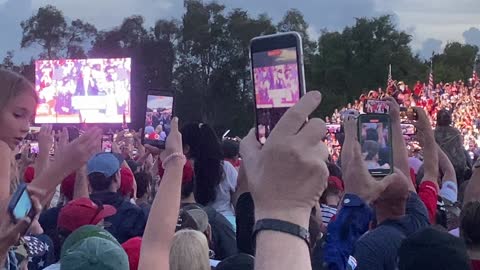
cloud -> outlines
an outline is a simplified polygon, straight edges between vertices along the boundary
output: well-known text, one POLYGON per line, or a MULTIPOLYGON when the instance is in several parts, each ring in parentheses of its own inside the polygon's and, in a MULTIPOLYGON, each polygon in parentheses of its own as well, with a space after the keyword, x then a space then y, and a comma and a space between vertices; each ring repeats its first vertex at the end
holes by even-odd
POLYGON ((463 31, 463 36, 467 44, 475 45, 479 47, 480 47, 480 31, 479 29, 475 27, 472 27, 470 28, 464 32, 463 31))
POLYGON ((439 53, 442 51, 442 43, 444 43, 440 40, 432 38, 428 38, 423 42, 421 50, 419 52, 420 57, 424 59, 428 59, 431 57, 432 53, 432 52, 439 53))

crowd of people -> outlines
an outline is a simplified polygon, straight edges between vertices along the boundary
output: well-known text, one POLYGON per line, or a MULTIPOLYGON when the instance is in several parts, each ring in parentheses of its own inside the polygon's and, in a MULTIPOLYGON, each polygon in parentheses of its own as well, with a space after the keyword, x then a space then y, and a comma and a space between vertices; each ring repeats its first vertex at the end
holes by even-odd
MULTIPOLYGON (((39 152, 34 159, 19 145, 28 132, 38 101, 35 90, 28 80, 10 71, 0 70, 0 212, 0 263, 4 269, 83 269, 165 269, 175 270, 276 269, 401 269, 480 269, 480 238, 478 232, 480 222, 480 162, 474 163, 470 176, 456 159, 456 153, 442 134, 456 130, 452 121, 458 116, 431 105, 411 107, 418 119, 414 123, 422 157, 409 155, 401 124, 401 104, 407 105, 404 92, 386 98, 392 128, 389 135, 394 169, 392 174, 376 180, 368 171, 370 164, 364 160, 365 152, 359 141, 358 131, 356 113, 343 114, 339 123, 341 152, 336 163, 323 140, 328 127, 322 119, 312 118, 305 124, 305 119, 321 105, 322 95, 316 91, 309 92, 283 115, 262 147, 253 129, 240 143, 229 139, 221 141, 209 125, 201 123, 184 123, 180 128, 178 118, 172 118, 164 150, 142 143, 140 132, 132 132, 128 139, 124 130, 116 134, 111 153, 101 152, 102 129, 92 127, 75 139, 69 138, 69 130, 54 131, 50 125, 43 126, 38 135, 39 152), (20 217, 16 211, 18 191, 27 190, 22 204, 32 206, 20 217), (432 128, 432 116, 438 124, 432 128)), ((445 86, 449 98, 457 100, 450 109, 462 108, 466 88, 445 86)), ((377 125, 377 146, 383 145, 383 126, 377 125)))
MULTIPOLYGON (((367 100, 380 100, 392 95, 400 105, 404 112, 413 107, 421 107, 425 110, 433 128, 437 129, 438 123, 444 123, 444 125, 453 127, 448 131, 443 131, 445 128, 440 128, 436 133, 437 139, 443 142, 455 141, 458 142, 461 140, 462 144, 461 148, 467 151, 468 157, 472 162, 476 160, 480 154, 480 109, 478 101, 480 100, 480 83, 476 82, 465 83, 461 81, 449 83, 438 83, 433 87, 417 82, 412 89, 402 81, 398 82, 394 82, 386 89, 378 88, 362 95, 352 103, 341 109, 336 109, 331 117, 327 117, 326 122, 333 127, 337 125, 339 128, 330 130, 325 142, 328 144, 330 152, 337 161, 341 150, 338 140, 338 134, 342 138, 340 127, 342 116, 353 112, 359 114, 363 114, 367 104, 367 100)), ((411 155, 415 155, 419 151, 418 142, 415 138, 415 134, 414 129, 405 115, 402 113, 402 127, 411 155)))

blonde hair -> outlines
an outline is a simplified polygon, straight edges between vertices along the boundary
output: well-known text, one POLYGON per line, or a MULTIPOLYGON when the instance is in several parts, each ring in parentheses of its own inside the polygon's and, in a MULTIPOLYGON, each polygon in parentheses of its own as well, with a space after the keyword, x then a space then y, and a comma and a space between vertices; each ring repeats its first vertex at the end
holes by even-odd
POLYGON ((177 232, 174 236, 171 249, 170 250, 170 270, 210 270, 209 251, 208 243, 205 235, 197 231, 186 229, 177 232))
MULTIPOLYGON (((25 92, 30 93, 35 99, 38 103, 38 98, 34 88, 33 84, 20 74, 7 70, 0 68, 0 111, 2 111, 11 100, 15 97, 25 92)), ((17 163, 13 157, 7 157, 12 159, 11 163, 10 172, 10 193, 14 192, 20 182, 19 171, 18 173, 17 163)))
POLYGON ((19 95, 25 92, 25 91, 31 94, 35 99, 38 103, 38 98, 36 93, 35 88, 31 82, 27 80, 24 76, 14 72, 0 68, 0 110, 3 110, 10 100, 19 95))

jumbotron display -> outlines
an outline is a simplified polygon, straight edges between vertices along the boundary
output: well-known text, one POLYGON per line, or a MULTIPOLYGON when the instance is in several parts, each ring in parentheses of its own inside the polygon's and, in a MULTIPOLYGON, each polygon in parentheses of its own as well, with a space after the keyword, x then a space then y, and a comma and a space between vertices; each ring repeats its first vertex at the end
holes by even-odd
POLYGON ((124 121, 130 124, 131 118, 130 101, 131 81, 131 58, 114 58, 110 59, 80 59, 46 60, 36 61, 36 89, 39 99, 35 121, 40 124, 47 123, 120 123, 124 121))

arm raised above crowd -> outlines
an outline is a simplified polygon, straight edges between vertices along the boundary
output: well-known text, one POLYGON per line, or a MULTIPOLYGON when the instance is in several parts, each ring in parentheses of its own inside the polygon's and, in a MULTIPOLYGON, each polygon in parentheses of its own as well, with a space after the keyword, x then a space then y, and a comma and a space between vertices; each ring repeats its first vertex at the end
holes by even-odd
MULTIPOLYGON (((65 128, 59 138, 59 145, 63 145, 56 152, 55 161, 51 163, 49 167, 45 169, 42 173, 37 175, 30 185, 35 188, 46 192, 47 194, 53 191, 62 181, 65 178, 71 173, 84 165, 100 148, 102 130, 98 128, 95 128, 88 131, 78 138, 69 143, 68 140, 68 132, 65 128)), ((47 199, 47 195, 39 199, 43 204, 47 199)))
MULTIPOLYGON (((392 140, 393 162, 395 167, 396 167, 410 180, 408 177, 410 174, 410 170, 408 162, 408 154, 401 126, 400 111, 400 107, 396 100, 392 97, 388 97, 386 100, 389 107, 389 114, 391 118, 392 128, 392 140)), ((412 181, 408 181, 409 191, 416 192, 415 186, 414 186, 412 181)))
POLYGON ((426 112, 422 108, 416 107, 414 109, 417 115, 418 119, 414 124, 417 129, 417 137, 423 148, 424 162, 424 176, 422 181, 431 181, 437 183, 439 176, 439 164, 438 147, 435 140, 434 133, 431 126, 430 121, 428 117, 426 112))
MULTIPOLYGON (((305 125, 305 119, 317 108, 321 101, 321 94, 315 90, 308 93, 294 106, 285 113, 262 148, 256 139, 255 131, 251 130, 247 137, 242 141, 240 149, 248 180, 248 186, 255 203, 255 215, 256 221, 268 219, 292 223, 303 228, 308 228, 310 213, 315 204, 326 187, 328 174, 328 170, 325 162, 328 157, 328 151, 326 147, 321 141, 326 131, 325 123, 319 119, 310 119, 305 125)), ((296 269, 300 270, 311 269, 309 247, 302 238, 274 230, 261 230, 256 233, 256 249, 255 270, 280 269, 296 269)))
POLYGON ((169 258, 171 243, 172 242, 178 218, 181 193, 181 186, 183 170, 186 161, 183 155, 182 137, 178 129, 178 118, 174 118, 172 121, 171 131, 166 142, 166 149, 161 153, 165 172, 152 206, 143 237, 139 266, 140 270, 151 270, 155 269, 164 270, 169 270, 169 258))

